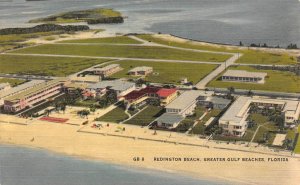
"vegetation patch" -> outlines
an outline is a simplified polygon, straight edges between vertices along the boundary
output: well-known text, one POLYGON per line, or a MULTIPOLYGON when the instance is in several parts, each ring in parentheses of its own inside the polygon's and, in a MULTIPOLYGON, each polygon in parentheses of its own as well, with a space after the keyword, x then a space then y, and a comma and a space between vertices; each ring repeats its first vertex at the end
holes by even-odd
POLYGON ((262 64, 283 65, 292 65, 297 64, 297 60, 296 57, 291 55, 287 53, 275 53, 263 51, 252 49, 247 49, 246 47, 243 49, 231 49, 226 46, 218 46, 196 43, 191 41, 181 42, 171 41, 159 38, 156 37, 152 35, 147 34, 145 35, 138 35, 138 37, 148 41, 166 45, 184 48, 196 49, 201 50, 205 50, 222 52, 241 53, 244 55, 237 61, 237 63, 254 64, 262 64))
POLYGON ((298 154, 300 154, 300 139, 299 135, 300 131, 300 127, 298 127, 297 141, 297 144, 296 144, 294 152, 298 154))
POLYGON ((77 58, 55 57, 51 57, 29 56, 5 55, 0 55, 0 73, 23 74, 38 75, 61 76, 65 76, 104 62, 108 60, 96 59, 87 59, 77 58))
POLYGON ((8 83, 12 86, 16 86, 25 82, 25 80, 18 79, 6 78, 0 78, 0 84, 3 83, 8 83))
POLYGON ((224 88, 234 87, 236 89, 258 90, 271 91, 287 92, 294 93, 299 93, 300 91, 300 77, 291 72, 276 71, 270 70, 258 70, 252 67, 246 66, 233 66, 228 69, 233 70, 245 70, 255 72, 264 72, 268 74, 265 80, 264 84, 247 83, 231 82, 225 82, 220 79, 221 75, 220 75, 214 80, 208 84, 209 87, 224 88), (283 85, 278 85, 280 84, 285 84, 283 85))
POLYGON ((138 41, 130 38, 126 36, 118 36, 116 37, 112 37, 100 38, 82 39, 71 40, 63 41, 59 42, 62 43, 93 43, 91 44, 100 43, 117 44, 140 44, 142 43, 138 41))
POLYGON ((111 111, 104 115, 99 118, 96 119, 96 121, 102 121, 107 122, 118 123, 124 120, 128 119, 128 115, 125 112, 125 108, 124 110, 123 106, 119 106, 117 107, 111 111))
POLYGON ((136 125, 146 126, 148 125, 162 114, 163 109, 162 107, 154 106, 150 105, 141 112, 131 119, 125 122, 125 124, 129 124, 136 125))
POLYGON ((135 67, 142 66, 146 66, 153 67, 153 73, 145 77, 144 80, 149 82, 160 83, 166 83, 179 84, 182 77, 186 77, 191 82, 195 84, 207 75, 217 67, 217 65, 204 64, 182 63, 175 63, 157 62, 135 61, 121 61, 116 63, 120 64, 123 70, 111 76, 111 77, 116 78, 129 78, 133 79, 138 77, 131 76, 127 74, 129 70, 135 67))
POLYGON ((61 45, 51 44, 47 44, 23 49, 17 51, 13 51, 14 53, 35 54, 44 54, 67 55, 88 56, 111 57, 132 58, 155 59, 178 60, 205 61, 214 62, 223 62, 231 56, 227 55, 208 53, 196 52, 190 51, 186 51, 156 46, 131 46, 109 45, 104 46, 96 45, 73 45, 65 44, 67 45, 59 44, 61 45))
POLYGON ((102 8, 98 8, 96 9, 84 10, 67 12, 59 14, 53 15, 43 18, 34 19, 29 21, 31 23, 42 23, 40 22, 49 23, 71 23, 82 22, 86 22, 89 24, 110 23, 121 23, 125 22, 120 12, 116 11, 112 9, 102 8))

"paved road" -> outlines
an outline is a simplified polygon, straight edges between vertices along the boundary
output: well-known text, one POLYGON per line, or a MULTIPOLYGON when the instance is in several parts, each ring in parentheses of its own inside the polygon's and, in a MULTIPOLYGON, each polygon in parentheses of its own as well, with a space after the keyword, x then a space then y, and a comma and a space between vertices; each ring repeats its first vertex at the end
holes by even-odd
POLYGON ((152 46, 156 46, 154 45, 137 44, 127 44, 111 43, 46 43, 49 45, 75 45, 90 46, 134 46, 139 47, 152 46))
MULTIPOLYGON (((293 93, 277 92, 267 91, 255 90, 251 90, 254 94, 254 95, 259 96, 266 96, 276 98, 293 98, 300 99, 300 93, 293 93)), ((228 91, 228 89, 226 88, 218 88, 208 87, 208 89, 215 92, 216 93, 227 93, 228 91)), ((234 95, 247 95, 249 91, 250 90, 245 89, 235 89, 234 95)))
POLYGON ((28 56, 35 56, 54 57, 61 57, 80 58, 84 58, 97 59, 101 59, 120 60, 132 60, 156 62, 161 62, 180 63, 185 63, 204 64, 221 64, 224 62, 217 62, 199 61, 180 60, 174 60, 156 59, 152 59, 138 58, 134 58, 116 57, 107 57, 89 56, 85 56, 69 55, 65 55, 47 54, 30 54, 12 53, 4 53, 0 55, 9 55, 28 56))
POLYGON ((239 54, 235 54, 229 59, 225 62, 223 63, 212 72, 209 74, 199 82, 196 85, 197 88, 200 89, 205 89, 207 84, 215 78, 220 74, 228 67, 234 64, 236 60, 238 60, 241 55, 242 57, 242 54, 237 53, 239 54))

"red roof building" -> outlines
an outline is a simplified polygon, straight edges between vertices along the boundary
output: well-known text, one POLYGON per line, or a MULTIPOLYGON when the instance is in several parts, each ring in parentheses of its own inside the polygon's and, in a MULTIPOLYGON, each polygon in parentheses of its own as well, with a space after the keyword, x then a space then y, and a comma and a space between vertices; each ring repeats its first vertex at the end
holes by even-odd
POLYGON ((145 88, 138 91, 134 91, 128 94, 124 97, 126 101, 127 101, 130 103, 134 103, 136 104, 149 98, 156 98, 160 99, 162 104, 164 105, 167 104, 175 98, 177 97, 177 90, 175 89, 169 89, 157 87, 153 87, 149 86, 145 88))

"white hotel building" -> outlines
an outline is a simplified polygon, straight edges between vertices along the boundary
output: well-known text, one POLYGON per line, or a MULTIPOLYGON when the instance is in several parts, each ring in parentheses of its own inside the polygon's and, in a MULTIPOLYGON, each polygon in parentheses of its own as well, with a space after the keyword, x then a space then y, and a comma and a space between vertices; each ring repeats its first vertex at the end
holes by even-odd
POLYGON ((245 97, 242 96, 237 99, 219 120, 219 126, 223 128, 223 134, 232 136, 241 137, 244 135, 247 129, 247 119, 249 115, 248 113, 250 108, 250 105, 254 103, 255 104, 262 107, 280 107, 281 111, 284 116, 286 125, 295 123, 298 119, 300 114, 300 102, 298 101, 292 100, 272 99, 256 97, 257 98, 245 97))

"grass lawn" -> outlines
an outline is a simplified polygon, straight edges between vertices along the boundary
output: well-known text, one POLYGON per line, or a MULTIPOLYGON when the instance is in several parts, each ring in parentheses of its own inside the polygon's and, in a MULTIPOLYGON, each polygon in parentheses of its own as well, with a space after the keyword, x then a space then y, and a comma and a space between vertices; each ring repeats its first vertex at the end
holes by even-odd
POLYGON ((29 45, 29 43, 23 43, 23 42, 33 38, 36 38, 46 36, 54 35, 62 33, 63 32, 38 32, 40 33, 22 34, 14 34, 4 35, 0 35, 0 52, 20 47, 29 45))
POLYGON ((82 39, 74 40, 61 41, 60 43, 105 43, 122 44, 138 44, 142 43, 138 41, 130 38, 126 36, 120 36, 116 37, 112 37, 100 38, 82 39))
POLYGON ((236 62, 238 63, 253 64, 268 64, 283 65, 294 64, 298 63, 296 57, 292 56, 287 53, 282 53, 278 54, 278 53, 265 52, 252 49, 230 49, 225 47, 227 46, 219 46, 207 45, 198 43, 196 44, 190 41, 183 42, 169 41, 158 38, 156 38, 151 35, 138 35, 138 37, 142 38, 142 39, 161 44, 179 47, 203 50, 217 51, 224 52, 243 53, 243 57, 242 57, 236 62))
POLYGON ((25 80, 16 79, 8 78, 0 78, 0 84, 3 83, 8 83, 12 86, 16 86, 25 82, 25 80))
MULTIPOLYGON (((249 118, 253 120, 256 124, 252 129, 251 127, 251 131, 254 131, 254 133, 260 124, 261 126, 257 132, 254 138, 253 142, 259 142, 263 140, 264 136, 264 134, 269 132, 270 136, 270 137, 267 143, 268 145, 272 145, 273 142, 275 138, 276 134, 275 132, 278 131, 278 126, 273 122, 271 122, 269 121, 267 116, 264 116, 260 114, 251 114, 249 118)), ((248 128, 247 131, 249 130, 248 128)))
POLYGON ((28 56, 20 56, 4 55, 0 55, 0 73, 24 74, 40 75, 61 76, 65 76, 79 71, 87 68, 107 61, 103 59, 87 59, 77 58, 55 57, 50 57, 28 56))
POLYGON ((94 45, 64 45, 46 44, 34 47, 26 48, 13 52, 17 53, 34 54, 46 54, 67 55, 88 56, 111 57, 137 58, 154 59, 184 60, 199 61, 223 62, 231 56, 225 55, 209 53, 202 53, 190 51, 184 51, 180 50, 161 47, 143 46, 124 46, 108 45, 104 46, 94 45))
POLYGON ((190 82, 196 83, 199 81, 212 71, 217 67, 217 65, 203 64, 196 64, 174 63, 154 62, 136 61, 123 61, 119 62, 115 62, 119 64, 120 64, 122 68, 124 68, 125 69, 121 71, 111 76, 111 77, 116 78, 124 78, 122 77, 131 78, 136 78, 131 76, 127 75, 128 71, 132 68, 139 66, 149 66, 153 67, 154 73, 151 74, 145 78, 146 81, 160 83, 170 83, 177 84, 179 83, 181 78, 183 77, 187 77, 190 82))
POLYGON ((76 106, 83 107, 89 107, 93 105, 98 105, 98 102, 95 100, 83 100, 79 99, 81 100, 77 100, 74 105, 76 106))
POLYGON ((231 82, 224 82, 220 80, 221 75, 220 75, 214 80, 208 84, 209 87, 224 88, 233 87, 237 89, 257 90, 272 91, 286 92, 295 93, 299 93, 300 91, 300 77, 293 73, 289 72, 278 71, 266 70, 258 70, 252 67, 246 66, 233 66, 228 69, 235 70, 244 70, 256 72, 264 72, 268 73, 268 75, 265 80, 266 80, 264 84, 245 83, 231 82))
POLYGON ((298 154, 300 154, 300 139, 299 135, 300 131, 300 126, 298 126, 298 139, 294 152, 298 154))
POLYGON ((128 118, 128 117, 127 113, 126 115, 124 109, 122 107, 118 107, 114 109, 101 117, 96 119, 96 121, 100 121, 109 122, 118 123, 128 118))
POLYGON ((254 142, 258 142, 263 140, 264 134, 269 132, 270 134, 270 138, 269 138, 267 143, 268 145, 272 145, 273 142, 276 136, 276 133, 272 133, 278 130, 278 127, 273 123, 267 123, 265 124, 259 128, 258 132, 257 132, 253 141, 254 142))
MULTIPOLYGON (((199 121, 197 125, 196 124, 189 133, 192 134, 199 134, 204 135, 205 128, 204 124, 212 117, 214 117, 218 116, 221 112, 223 110, 217 109, 212 109, 211 111, 207 113, 205 117, 200 121, 199 121)), ((204 114, 205 109, 198 109, 203 112, 201 113, 204 114)), ((201 117, 200 115, 199 117, 201 117)))
POLYGON ((189 116, 184 119, 177 127, 176 130, 179 132, 184 132, 188 131, 189 128, 193 126, 195 121, 197 120, 205 113, 206 109, 207 108, 201 107, 200 106, 195 108, 195 114, 193 116, 189 116))
POLYGON ((152 106, 151 105, 149 106, 141 112, 131 119, 125 122, 125 124, 129 124, 136 125, 146 126, 148 125, 158 117, 161 115, 163 109, 162 107, 152 106))

